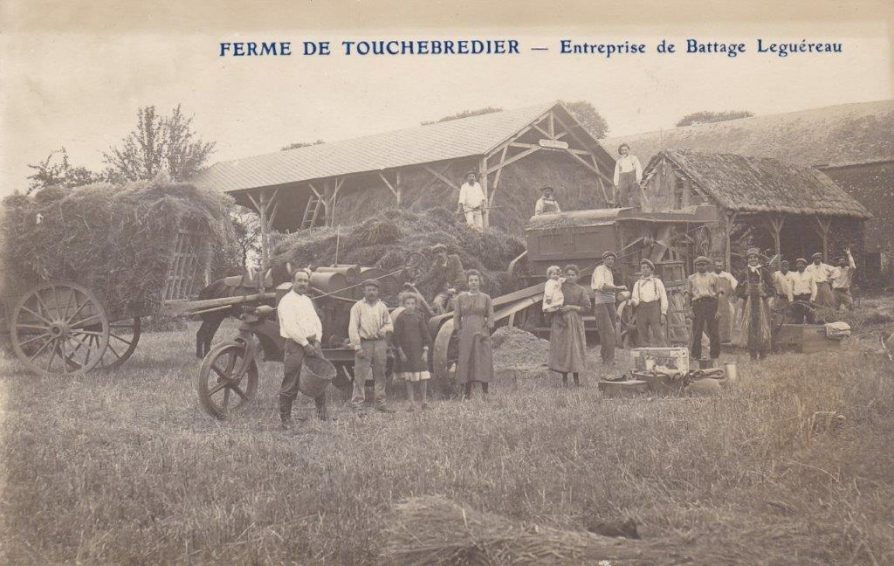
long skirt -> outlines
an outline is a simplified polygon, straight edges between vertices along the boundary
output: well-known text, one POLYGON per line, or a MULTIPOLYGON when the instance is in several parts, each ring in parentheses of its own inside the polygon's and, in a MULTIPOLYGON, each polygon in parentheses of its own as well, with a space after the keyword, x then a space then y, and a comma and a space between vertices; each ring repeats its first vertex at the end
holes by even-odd
POLYGON ((553 313, 551 324, 549 358, 549 368, 553 371, 562 373, 571 372, 581 372, 585 369, 586 341, 584 323, 580 313, 571 311, 563 314, 559 313, 553 313))
POLYGON ((765 353, 770 350, 771 342, 770 312, 767 299, 759 296, 749 295, 746 299, 743 310, 739 336, 738 345, 745 347, 751 352, 760 352, 765 353))
POLYGON ((492 380, 494 371, 493 365, 491 337, 488 333, 486 327, 474 328, 474 323, 464 320, 463 327, 459 335, 459 357, 457 364, 456 379, 458 383, 463 384, 471 381, 488 382, 492 380))

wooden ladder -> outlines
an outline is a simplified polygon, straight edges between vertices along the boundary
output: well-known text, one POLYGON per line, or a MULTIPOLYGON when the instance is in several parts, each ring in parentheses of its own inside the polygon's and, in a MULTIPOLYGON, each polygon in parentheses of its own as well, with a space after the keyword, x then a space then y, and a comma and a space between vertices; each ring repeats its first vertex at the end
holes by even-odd
POLYGON ((322 207, 322 199, 318 198, 316 194, 310 194, 303 216, 300 229, 308 229, 315 226, 320 210, 322 207))

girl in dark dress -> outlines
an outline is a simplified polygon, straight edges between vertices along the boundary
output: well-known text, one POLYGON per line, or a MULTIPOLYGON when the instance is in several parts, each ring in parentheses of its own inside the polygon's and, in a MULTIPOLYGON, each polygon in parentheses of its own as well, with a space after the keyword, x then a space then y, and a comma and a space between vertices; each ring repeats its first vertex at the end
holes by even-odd
POLYGON ((553 314, 551 322, 549 360, 549 368, 562 375, 563 385, 568 385, 568 372, 572 374, 575 386, 580 386, 579 375, 585 368, 586 342, 583 314, 591 309, 591 303, 587 289, 577 284, 580 269, 575 265, 569 265, 564 268, 565 280, 562 286, 564 301, 562 307, 553 314))
POLYGON ((410 404, 409 411, 415 411, 414 390, 418 385, 421 410, 427 408, 427 384, 430 378, 430 374, 428 370, 428 353, 432 342, 428 327, 426 318, 417 308, 417 296, 412 293, 401 293, 400 300, 403 310, 397 317, 394 323, 394 344, 397 350, 396 370, 398 374, 406 383, 407 393, 410 404))

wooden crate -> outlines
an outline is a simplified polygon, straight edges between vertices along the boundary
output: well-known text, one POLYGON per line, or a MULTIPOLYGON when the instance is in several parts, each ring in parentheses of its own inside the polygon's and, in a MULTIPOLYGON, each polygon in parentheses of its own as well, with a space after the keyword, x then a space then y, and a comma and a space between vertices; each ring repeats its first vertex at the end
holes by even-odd
POLYGON ((803 353, 812 353, 824 351, 835 351, 841 349, 841 341, 827 339, 824 325, 811 325, 783 324, 778 331, 775 338, 777 346, 782 350, 803 353))

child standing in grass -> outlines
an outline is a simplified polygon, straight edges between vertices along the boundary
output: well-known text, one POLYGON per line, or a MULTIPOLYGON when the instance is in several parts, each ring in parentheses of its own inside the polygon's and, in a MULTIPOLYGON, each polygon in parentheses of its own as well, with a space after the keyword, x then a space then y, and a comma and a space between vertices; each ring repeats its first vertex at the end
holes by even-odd
POLYGON ((417 298, 415 294, 403 292, 400 296, 400 302, 404 309, 398 316, 394 324, 394 345, 397 350, 397 371, 399 376, 405 380, 408 398, 410 402, 409 411, 415 411, 415 388, 419 388, 419 400, 421 409, 427 409, 427 384, 430 378, 428 367, 428 352, 432 342, 428 329, 427 320, 417 309, 417 298))
MULTIPOLYGON (((544 289, 542 308, 544 313, 551 315, 560 311, 564 304, 564 297, 562 289, 565 278, 561 277, 562 272, 560 266, 554 265, 548 268, 546 273, 547 279, 544 289)), ((560 325, 564 323, 563 317, 559 316, 558 317, 560 325)))

